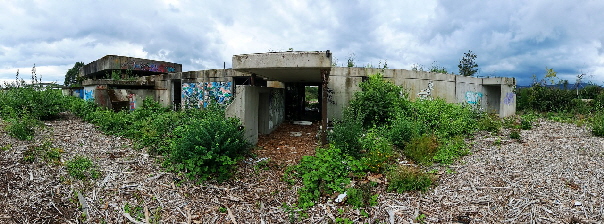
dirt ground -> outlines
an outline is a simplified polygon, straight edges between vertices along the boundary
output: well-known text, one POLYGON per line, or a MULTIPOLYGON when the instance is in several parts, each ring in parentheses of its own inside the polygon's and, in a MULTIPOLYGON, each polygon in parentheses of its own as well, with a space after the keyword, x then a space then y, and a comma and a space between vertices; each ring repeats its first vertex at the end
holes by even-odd
POLYGON ((244 160, 233 179, 222 183, 209 181, 202 184, 193 183, 163 169, 158 158, 148 155, 144 150, 134 149, 128 139, 102 134, 92 125, 66 113, 61 119, 46 122, 33 141, 18 141, 2 131, 0 137, 0 223, 269 223, 332 223, 338 218, 345 218, 356 223, 408 223, 421 221, 429 223, 604 223, 604 139, 591 136, 589 128, 543 120, 537 121, 532 130, 521 131, 521 140, 510 140, 508 129, 499 134, 479 133, 468 141, 472 146, 472 154, 447 167, 439 166, 427 168, 441 175, 436 185, 426 192, 411 192, 402 194, 386 192, 384 183, 375 189, 379 196, 377 206, 360 209, 324 200, 303 213, 290 208, 296 201, 299 184, 291 186, 281 180, 283 171, 287 165, 296 163, 304 155, 312 155, 317 144, 317 125, 304 126, 284 124, 273 134, 260 137, 260 142, 254 151, 255 157, 244 160), (33 162, 23 161, 24 153, 44 143, 51 142, 53 147, 62 150, 61 161, 65 162, 80 154, 92 158, 101 173, 101 178, 86 181, 72 180, 63 165, 46 161, 40 158, 33 162))

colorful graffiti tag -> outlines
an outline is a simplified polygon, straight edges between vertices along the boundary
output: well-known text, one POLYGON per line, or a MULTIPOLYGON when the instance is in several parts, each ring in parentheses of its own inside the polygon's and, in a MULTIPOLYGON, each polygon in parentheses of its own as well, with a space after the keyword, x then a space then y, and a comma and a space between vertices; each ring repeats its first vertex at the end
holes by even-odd
POLYGON ((195 108, 207 107, 208 103, 215 102, 221 104, 229 104, 232 96, 231 90, 232 86, 232 82, 204 82, 202 83, 182 83, 182 102, 185 107, 197 107, 195 108))
POLYGON ((94 99, 94 91, 92 90, 85 90, 84 88, 83 93, 84 91, 83 95, 83 99, 85 100, 94 99))
POLYGON ((132 58, 127 61, 122 63, 117 59, 116 58, 115 62, 120 68, 121 69, 138 70, 156 72, 166 73, 170 73, 177 72, 176 67, 170 65, 165 63, 157 63, 149 62, 145 60, 139 60, 132 58))
POLYGON ((136 95, 134 94, 130 94, 128 95, 129 103, 129 107, 130 111, 134 111, 135 110, 136 100, 136 95))
POLYGON ((477 104, 481 101, 483 94, 479 92, 468 91, 467 93, 466 91, 466 101, 470 104, 477 104))
POLYGON ((515 94, 511 92, 507 92, 509 93, 506 93, 506 95, 504 99, 504 104, 509 105, 514 103, 514 98, 515 94))

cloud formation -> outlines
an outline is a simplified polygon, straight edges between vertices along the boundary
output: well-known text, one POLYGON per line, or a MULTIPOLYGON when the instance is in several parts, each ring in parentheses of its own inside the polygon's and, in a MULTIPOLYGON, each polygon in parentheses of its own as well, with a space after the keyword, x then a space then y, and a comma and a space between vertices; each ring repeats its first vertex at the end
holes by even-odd
POLYGON ((270 1, 195 1, 158 0, 117 2, 111 1, 17 1, 5 2, 0 25, 0 80, 13 80, 17 69, 23 74, 29 74, 34 63, 45 81, 63 82, 65 72, 77 61, 88 63, 109 54, 146 58, 181 63, 184 71, 217 68, 231 64, 231 55, 286 50, 331 50, 341 66, 352 53, 358 66, 377 65, 387 59, 389 68, 410 69, 413 64, 421 64, 428 68, 434 61, 451 72, 458 73, 457 65, 465 52, 471 50, 476 53, 481 76, 497 76, 516 77, 521 85, 530 84, 533 74, 542 77, 546 66, 557 70, 560 77, 573 83, 577 74, 586 73, 590 81, 604 84, 603 29, 597 21, 604 21, 604 2, 592 0, 578 2, 562 1, 436 1, 270 1))

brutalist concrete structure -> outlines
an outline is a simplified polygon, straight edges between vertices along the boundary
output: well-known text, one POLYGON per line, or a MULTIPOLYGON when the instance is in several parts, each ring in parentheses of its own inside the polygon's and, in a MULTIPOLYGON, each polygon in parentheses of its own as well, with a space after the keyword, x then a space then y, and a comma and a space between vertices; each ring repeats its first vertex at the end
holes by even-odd
POLYGON ((411 100, 440 98, 452 103, 460 103, 472 105, 485 111, 505 117, 515 114, 516 107, 515 78, 478 78, 400 69, 385 69, 332 67, 332 59, 330 51, 289 51, 234 55, 232 59, 232 68, 182 72, 181 64, 109 55, 89 64, 85 65, 81 73, 86 79, 83 83, 83 88, 63 92, 95 101, 100 104, 115 109, 135 109, 141 105, 143 99, 152 98, 166 106, 172 106, 176 109, 187 107, 203 108, 212 102, 227 104, 227 116, 239 117, 245 127, 247 137, 252 142, 256 142, 259 134, 268 134, 284 121, 306 119, 309 112, 305 110, 304 86, 319 86, 320 110, 313 119, 321 122, 324 128, 328 120, 336 120, 342 118, 342 111, 353 97, 355 92, 360 91, 359 84, 372 74, 380 73, 388 80, 404 88, 411 100), (110 73, 114 77, 106 77, 110 73))

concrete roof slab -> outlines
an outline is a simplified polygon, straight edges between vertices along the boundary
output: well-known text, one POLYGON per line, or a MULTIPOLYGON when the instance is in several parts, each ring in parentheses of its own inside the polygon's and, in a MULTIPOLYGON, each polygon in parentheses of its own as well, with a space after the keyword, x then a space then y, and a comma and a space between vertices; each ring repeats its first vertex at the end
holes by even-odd
POLYGON ((252 73, 270 80, 274 80, 284 82, 321 82, 321 70, 326 69, 331 69, 332 63, 332 54, 328 51, 290 51, 286 52, 276 52, 249 54, 234 55, 232 59, 233 70, 248 73, 252 73))

